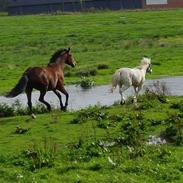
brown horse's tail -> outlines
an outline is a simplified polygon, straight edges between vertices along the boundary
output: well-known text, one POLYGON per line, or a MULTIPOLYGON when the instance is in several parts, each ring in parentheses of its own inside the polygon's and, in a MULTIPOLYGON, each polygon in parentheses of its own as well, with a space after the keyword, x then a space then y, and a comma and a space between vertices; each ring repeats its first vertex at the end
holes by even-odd
POLYGON ((10 98, 12 98, 18 96, 20 94, 24 91, 26 87, 28 82, 28 78, 26 74, 24 74, 20 79, 16 85, 9 93, 5 95, 5 97, 10 98))

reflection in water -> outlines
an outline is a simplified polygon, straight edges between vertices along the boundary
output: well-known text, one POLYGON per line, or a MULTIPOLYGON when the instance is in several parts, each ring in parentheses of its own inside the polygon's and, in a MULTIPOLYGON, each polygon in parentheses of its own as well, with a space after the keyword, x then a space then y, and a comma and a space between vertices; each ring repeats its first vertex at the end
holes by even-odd
MULTIPOLYGON (((85 90, 77 86, 71 85, 70 86, 66 86, 66 88, 70 96, 68 109, 73 110, 77 110, 83 108, 85 108, 91 105, 111 105, 116 101, 120 100, 120 96, 118 90, 118 89, 112 94, 111 92, 110 94, 110 89, 111 85, 107 85, 97 86, 90 89, 85 90)), ((173 95, 179 96, 183 95, 183 77, 174 77, 170 78, 166 78, 157 80, 148 80, 145 82, 145 86, 152 86, 154 82, 158 81, 163 82, 165 82, 172 96, 173 95)), ((27 105, 27 99, 25 94, 22 94, 17 97, 12 99, 8 99, 4 97, 0 97, 0 102, 2 103, 6 103, 10 105, 16 101, 16 99, 20 101, 23 106, 27 105)), ((56 95, 52 92, 47 92, 46 97, 45 95, 45 100, 52 104, 52 106, 57 107, 59 107, 59 101, 56 95)), ((39 96, 39 92, 35 91, 32 95, 32 101, 35 105, 38 101, 39 96)), ((126 97, 130 95, 134 94, 133 88, 131 88, 126 91, 125 92, 126 97)), ((62 95, 63 101, 65 101, 65 97, 66 96, 62 95)))

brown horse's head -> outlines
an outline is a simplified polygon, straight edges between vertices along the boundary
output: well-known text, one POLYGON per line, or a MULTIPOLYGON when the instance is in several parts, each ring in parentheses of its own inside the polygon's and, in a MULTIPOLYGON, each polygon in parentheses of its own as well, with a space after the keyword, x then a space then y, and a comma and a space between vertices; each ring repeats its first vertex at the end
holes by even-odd
POLYGON ((70 48, 68 48, 68 49, 65 54, 66 54, 66 59, 65 63, 73 67, 75 67, 76 63, 71 53, 70 52, 70 48))
POLYGON ((66 49, 60 49, 55 52, 52 56, 49 63, 54 63, 63 62, 73 67, 75 67, 76 63, 75 65, 75 61, 71 53, 70 52, 70 48, 66 49))

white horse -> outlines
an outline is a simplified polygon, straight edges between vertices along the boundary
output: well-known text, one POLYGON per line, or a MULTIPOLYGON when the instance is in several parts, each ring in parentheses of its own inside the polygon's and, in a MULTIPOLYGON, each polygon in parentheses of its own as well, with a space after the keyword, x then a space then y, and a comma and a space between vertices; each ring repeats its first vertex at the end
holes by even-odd
POLYGON ((111 91, 113 92, 117 86, 118 84, 119 88, 119 92, 121 96, 121 104, 124 104, 125 102, 124 95, 123 97, 123 92, 129 88, 129 87, 133 86, 135 91, 135 97, 134 95, 135 102, 139 92, 142 88, 145 81, 145 77, 146 73, 150 73, 152 72, 151 63, 151 59, 146 57, 143 57, 141 61, 140 65, 134 68, 121 68, 117 70, 116 71, 113 76, 112 79, 112 87, 111 91))

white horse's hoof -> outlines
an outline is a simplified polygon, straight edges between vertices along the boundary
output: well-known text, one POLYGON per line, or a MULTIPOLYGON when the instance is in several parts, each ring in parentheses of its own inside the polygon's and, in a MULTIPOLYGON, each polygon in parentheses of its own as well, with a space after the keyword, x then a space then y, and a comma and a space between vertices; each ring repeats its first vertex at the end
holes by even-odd
POLYGON ((121 105, 124 105, 125 103, 124 99, 123 101, 120 102, 121 105))
POLYGON ((135 97, 133 100, 134 105, 135 104, 137 103, 137 99, 135 97))

